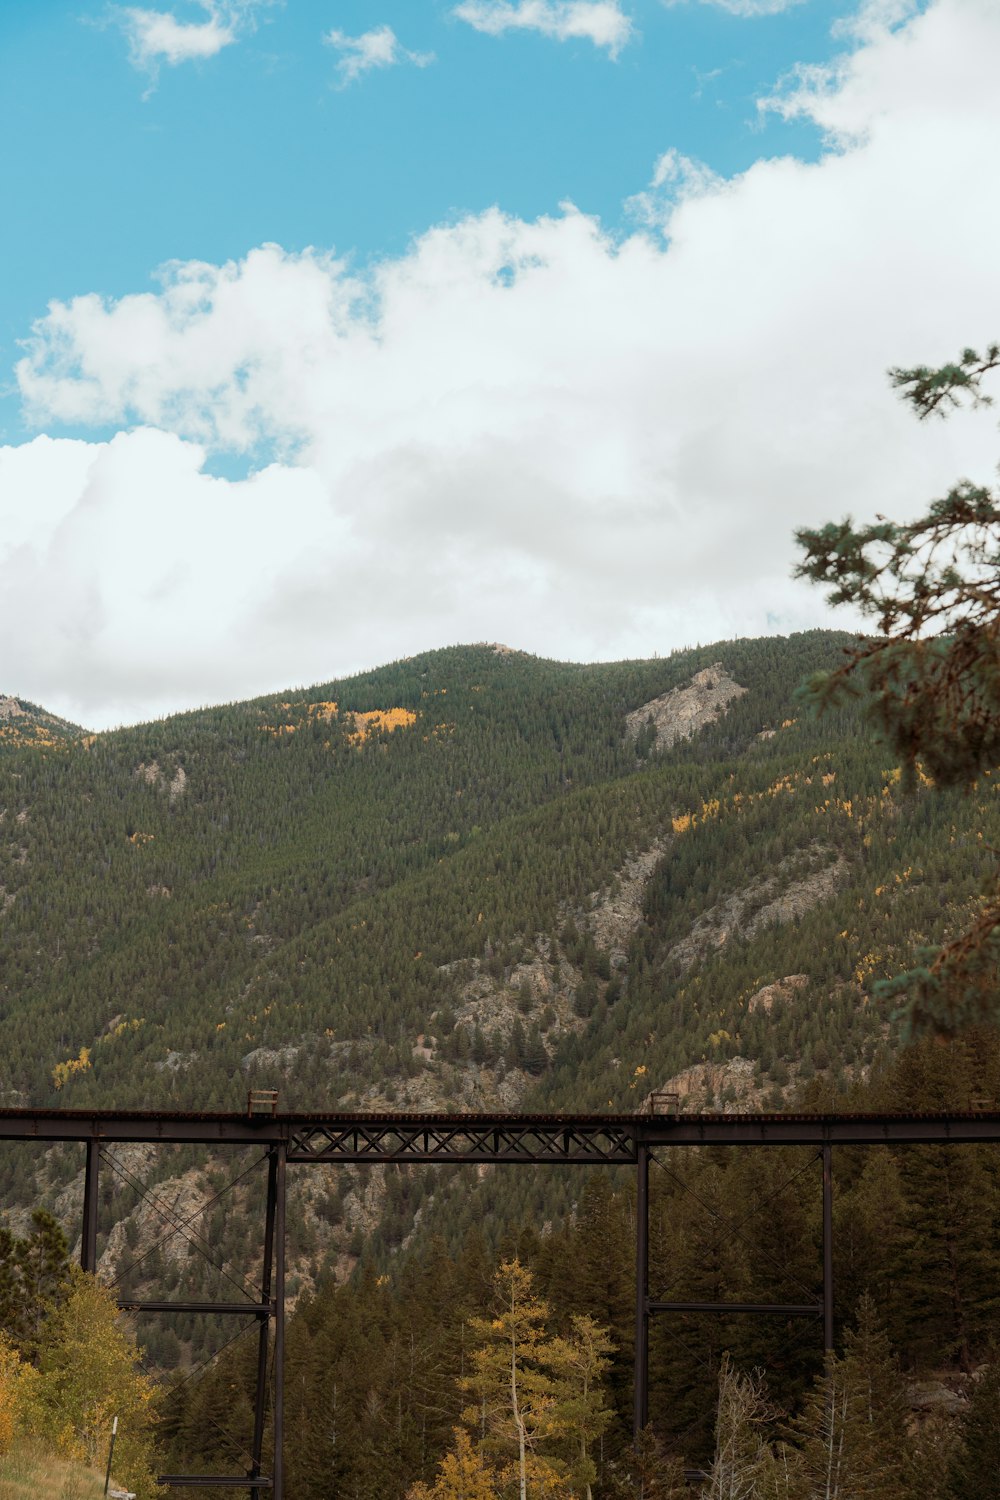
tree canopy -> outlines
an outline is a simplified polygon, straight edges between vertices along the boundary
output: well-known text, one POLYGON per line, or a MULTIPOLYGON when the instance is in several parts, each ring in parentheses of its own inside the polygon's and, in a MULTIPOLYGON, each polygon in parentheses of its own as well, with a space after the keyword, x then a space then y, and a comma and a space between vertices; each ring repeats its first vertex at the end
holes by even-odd
MULTIPOLYGON (((871 721, 901 760, 906 785, 913 790, 921 777, 940 788, 975 788, 1000 768, 1000 497, 995 489, 962 478, 913 522, 899 523, 879 516, 873 524, 856 525, 851 518, 795 534, 805 554, 796 574, 831 586, 830 603, 852 605, 877 623, 877 634, 847 648, 840 666, 811 678, 805 691, 821 709, 851 696, 864 696, 871 721)), ((914 967, 883 985, 883 994, 905 998, 904 1015, 909 1033, 954 1034, 977 1022, 998 1019, 997 976, 1000 963, 1000 889, 994 880, 981 910, 961 934, 941 946, 919 949, 914 967)), ((982 354, 969 347, 954 364, 892 369, 889 377, 921 419, 941 417, 965 401, 976 407, 993 404, 983 379, 1000 368, 1000 344, 991 344, 982 354)))

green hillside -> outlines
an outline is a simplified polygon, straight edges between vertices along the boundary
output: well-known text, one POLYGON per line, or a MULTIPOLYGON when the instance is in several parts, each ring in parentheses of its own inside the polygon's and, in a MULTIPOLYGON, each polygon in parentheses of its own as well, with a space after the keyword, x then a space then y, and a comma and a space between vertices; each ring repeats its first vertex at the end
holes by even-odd
POLYGON ((867 1034, 859 985, 888 969, 972 897, 994 804, 930 796, 903 804, 885 754, 847 713, 815 723, 799 717, 793 692, 807 673, 836 659, 838 638, 819 634, 718 645, 661 661, 579 668, 482 647, 436 652, 340 683, 105 734, 12 748, 2 760, 2 1090, 11 1103, 240 1108, 247 1080, 276 1082, 288 1107, 317 1107, 422 1066, 413 1044, 459 1001, 463 960, 480 962, 499 980, 534 951, 540 932, 592 980, 577 1008, 591 1013, 551 1060, 535 1055, 546 1100, 567 1099, 568 1080, 581 1109, 624 1105, 634 1091, 623 1062, 656 1074, 741 1048, 762 1061, 856 1058, 867 1034), (714 724, 662 755, 625 740, 625 715, 717 660, 746 691, 714 724), (627 964, 612 982, 585 918, 595 892, 609 891, 629 856, 658 844, 665 851, 645 891, 643 920, 629 941, 627 964), (753 926, 753 914, 828 866, 830 895, 787 920, 753 926), (745 1014, 745 1001, 763 984, 803 972, 811 999, 792 1012, 745 1014), (669 957, 701 918, 743 891, 730 942, 707 929, 685 955, 669 957))
MULTIPOLYGON (((975 897, 1000 820, 990 784, 973 798, 927 791, 903 798, 890 760, 853 708, 813 721, 795 701, 803 678, 835 663, 846 637, 817 633, 718 644, 659 660, 588 666, 553 663, 488 645, 432 652, 347 680, 96 736, 73 733, 7 746, 0 760, 0 999, 0 1095, 5 1104, 242 1109, 248 1085, 279 1087, 283 1107, 630 1109, 669 1080, 689 1094, 686 1106, 779 1103, 814 1077, 849 1085, 892 1042, 886 1016, 870 1001, 869 982, 902 966, 915 945, 954 929, 975 897), (644 707, 676 689, 660 728, 644 707), (671 715, 694 735, 673 739, 671 715)), ((488 1210, 504 1223, 569 1207, 571 1185, 546 1177, 449 1188, 450 1177, 395 1176, 375 1188, 362 1172, 317 1173, 301 1186, 290 1220, 297 1279, 308 1290, 328 1265, 344 1275, 366 1241, 383 1257, 410 1232, 421 1204, 421 1235, 444 1225, 452 1245, 488 1210)), ((5 1160, 9 1202, 46 1201, 75 1235, 80 1163, 70 1151, 21 1151, 5 1160)), ((127 1236, 148 1279, 208 1291, 210 1274, 159 1251, 123 1173, 102 1204, 102 1248, 115 1219, 134 1214, 127 1236)), ((169 1179, 197 1211, 223 1181, 188 1152, 132 1163, 132 1182, 169 1179)), ((213 1208, 211 1237, 233 1265, 247 1255, 238 1194, 231 1213, 213 1208)), ((150 1330, 156 1357, 169 1364, 203 1336, 180 1324, 174 1335, 150 1330)), ((123 1275, 126 1257, 118 1242, 112 1269, 123 1275)))

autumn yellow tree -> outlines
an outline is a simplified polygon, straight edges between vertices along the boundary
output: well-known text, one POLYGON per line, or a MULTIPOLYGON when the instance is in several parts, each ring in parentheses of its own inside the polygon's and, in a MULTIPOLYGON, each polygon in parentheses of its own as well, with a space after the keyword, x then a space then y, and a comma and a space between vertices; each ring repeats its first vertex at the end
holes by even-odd
POLYGON ((442 1458, 434 1484, 429 1487, 420 1481, 407 1492, 407 1500, 498 1500, 498 1493, 490 1467, 485 1460, 474 1448, 469 1433, 458 1427, 454 1434, 454 1449, 442 1458))
POLYGON ((63 1456, 90 1466, 102 1464, 108 1453, 114 1416, 118 1417, 114 1475, 143 1500, 160 1493, 155 1482, 154 1383, 141 1372, 136 1344, 121 1319, 112 1294, 93 1277, 75 1272, 68 1297, 47 1321, 24 1419, 29 1429, 52 1443, 63 1456))
POLYGON ((565 1436, 570 1454, 568 1465, 573 1491, 588 1500, 592 1500, 592 1488, 597 1472, 589 1446, 602 1435, 612 1420, 612 1413, 601 1380, 610 1367, 614 1345, 608 1331, 588 1315, 573 1315, 569 1338, 553 1340, 549 1355, 552 1369, 557 1381, 555 1413, 559 1427, 565 1436))
POLYGON ((17 1349, 0 1333, 0 1455, 8 1451, 23 1416, 24 1410, 29 1401, 35 1375, 34 1369, 22 1360, 17 1349))
POLYGON ((470 1319, 470 1328, 480 1343, 472 1358, 473 1372, 461 1381, 462 1389, 477 1399, 463 1413, 463 1423, 480 1431, 482 1452, 495 1455, 500 1465, 503 1494, 513 1487, 521 1500, 536 1497, 568 1494, 563 1479, 566 1465, 543 1454, 543 1446, 561 1432, 557 1403, 557 1384, 552 1371, 552 1352, 546 1328, 548 1306, 535 1295, 530 1271, 516 1258, 502 1263, 493 1277, 493 1317, 470 1319))
POLYGON ((472 1371, 460 1384, 477 1401, 463 1412, 463 1423, 479 1435, 480 1456, 493 1460, 497 1494, 525 1500, 575 1496, 590 1500, 596 1471, 589 1447, 605 1430, 612 1417, 601 1385, 613 1346, 607 1331, 589 1317, 574 1316, 568 1337, 552 1337, 547 1330, 548 1306, 535 1295, 530 1271, 515 1258, 501 1264, 494 1277, 492 1317, 471 1320, 470 1327, 480 1344, 472 1356, 472 1371))

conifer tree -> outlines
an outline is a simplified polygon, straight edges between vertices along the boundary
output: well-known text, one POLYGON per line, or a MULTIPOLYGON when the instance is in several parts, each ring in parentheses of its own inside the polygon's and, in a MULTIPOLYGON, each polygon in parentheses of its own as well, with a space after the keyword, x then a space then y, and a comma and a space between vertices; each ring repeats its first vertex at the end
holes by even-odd
MULTIPOLYGON (((831 586, 830 603, 851 605, 877 621, 878 637, 860 639, 835 671, 814 675, 807 689, 820 708, 864 693, 872 722, 901 761, 907 785, 915 787, 920 762, 936 787, 971 787, 1000 766, 1000 496, 992 489, 963 479, 914 522, 900 524, 880 517, 874 524, 856 527, 850 519, 795 534, 806 555, 796 574, 831 586)), ((915 966, 885 986, 884 994, 903 999, 910 1032, 952 1035, 974 1024, 999 1019, 997 974, 1000 967, 1000 887, 994 886, 976 917, 960 935, 941 947, 920 949, 915 966)), ((958 361, 935 369, 925 366, 890 371, 891 379, 921 418, 944 415, 967 399, 975 406, 991 404, 982 387, 983 378, 1000 368, 1000 345, 990 345, 983 354, 966 348, 958 361)))
POLYGON ((960 1427, 958 1444, 949 1464, 945 1490, 946 1500, 991 1500, 1000 1495, 1000 1360, 994 1355, 975 1387, 960 1427))
POLYGON ((690 1500, 691 1492, 687 1483, 683 1462, 677 1455, 668 1451, 651 1427, 646 1427, 628 1455, 626 1487, 612 1491, 617 1499, 619 1493, 628 1500, 690 1500))
POLYGON ((66 1238, 53 1217, 44 1210, 36 1209, 32 1215, 32 1229, 28 1236, 20 1239, 4 1228, 0 1228, 0 1334, 5 1335, 25 1357, 33 1358, 37 1355, 39 1340, 46 1317, 58 1307, 68 1293, 70 1270, 66 1238))
POLYGON ((790 1492, 804 1500, 899 1500, 906 1492, 906 1432, 898 1371, 884 1331, 879 1327, 872 1299, 863 1297, 859 1306, 857 1328, 846 1333, 844 1356, 830 1355, 824 1374, 812 1388, 792 1428, 799 1438, 799 1475, 790 1492))

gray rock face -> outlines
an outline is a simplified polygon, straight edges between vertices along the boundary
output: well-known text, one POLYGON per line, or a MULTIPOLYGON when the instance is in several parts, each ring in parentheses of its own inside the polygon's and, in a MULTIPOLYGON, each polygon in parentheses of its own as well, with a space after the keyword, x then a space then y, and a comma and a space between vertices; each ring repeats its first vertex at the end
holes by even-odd
POLYGON ((953 1416, 961 1414, 968 1407, 968 1400, 966 1396, 946 1385, 940 1380, 929 1379, 922 1381, 915 1381, 908 1384, 905 1393, 906 1402, 910 1409, 915 1411, 930 1412, 953 1416))
POLYGON ((628 713, 626 720, 626 738, 634 742, 651 718, 656 734, 655 747, 660 750, 668 749, 680 740, 690 738, 701 729, 719 718, 731 702, 746 694, 748 690, 734 681, 719 662, 694 674, 688 686, 675 688, 628 713))
POLYGON ((804 855, 815 868, 802 873, 796 867, 803 857, 791 856, 776 866, 772 874, 732 894, 702 914, 695 923, 689 935, 674 946, 670 957, 680 972, 685 972, 734 937, 752 938, 766 927, 790 922, 821 902, 831 899, 848 876, 849 866, 845 859, 822 846, 816 845, 804 855))

